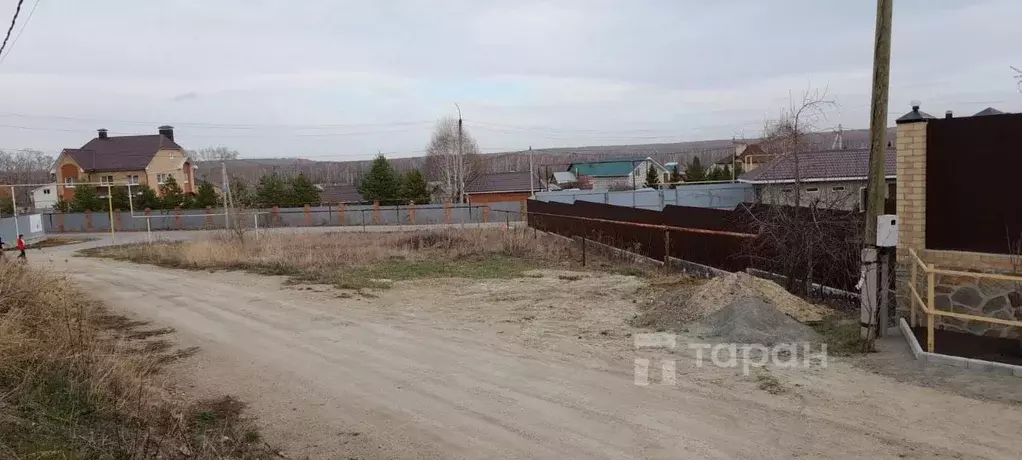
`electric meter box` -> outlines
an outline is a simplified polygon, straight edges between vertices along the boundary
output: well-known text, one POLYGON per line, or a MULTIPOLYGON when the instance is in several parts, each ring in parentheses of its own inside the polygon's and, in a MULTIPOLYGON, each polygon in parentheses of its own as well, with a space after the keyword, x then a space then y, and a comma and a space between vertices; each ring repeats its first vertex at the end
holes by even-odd
POLYGON ((877 247, 897 247, 898 243, 898 220, 897 215, 887 214, 878 216, 877 222, 877 247))

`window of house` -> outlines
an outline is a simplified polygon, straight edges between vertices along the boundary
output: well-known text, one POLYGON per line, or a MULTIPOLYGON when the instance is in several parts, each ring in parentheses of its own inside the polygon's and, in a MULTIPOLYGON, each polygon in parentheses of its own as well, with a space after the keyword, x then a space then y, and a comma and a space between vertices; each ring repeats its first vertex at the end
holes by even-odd
POLYGON ((887 184, 887 198, 889 199, 896 198, 896 187, 897 187, 895 183, 891 183, 887 184))
POLYGON ((845 190, 845 187, 843 186, 837 186, 832 188, 832 191, 836 192, 840 192, 845 190))
POLYGON ((48 189, 43 189, 43 194, 45 195, 49 195, 51 192, 51 190, 47 188, 48 189))
POLYGON ((103 185, 112 185, 113 183, 113 176, 111 175, 107 175, 105 176, 101 176, 100 181, 102 186, 103 185))
POLYGON ((129 175, 128 177, 127 175, 127 180, 128 184, 133 185, 138 185, 139 183, 139 176, 137 175, 129 175))
POLYGON ((71 177, 68 177, 64 178, 64 186, 70 188, 74 188, 75 186, 75 178, 71 177))
POLYGON ((814 193, 819 192, 819 188, 817 187, 809 187, 804 190, 808 193, 814 193))
POLYGON ((157 183, 161 185, 164 184, 167 180, 169 176, 169 174, 165 173, 158 173, 157 176, 157 183))

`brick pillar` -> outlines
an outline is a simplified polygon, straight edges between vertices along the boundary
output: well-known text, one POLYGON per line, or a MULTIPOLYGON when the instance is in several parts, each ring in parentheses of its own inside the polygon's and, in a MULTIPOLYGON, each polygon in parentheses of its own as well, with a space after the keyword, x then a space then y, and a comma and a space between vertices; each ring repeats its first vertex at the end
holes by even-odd
POLYGON ((274 205, 272 209, 271 222, 278 223, 280 219, 279 214, 279 207, 274 205))
POLYGON ((183 227, 182 226, 182 212, 180 207, 178 207, 174 209, 174 216, 175 228, 180 231, 183 227))
POLYGON ((93 225, 92 220, 92 215, 91 211, 86 211, 85 214, 85 231, 87 232, 91 232, 92 230, 93 225))
POLYGON ((483 221, 484 223, 488 223, 489 221, 490 209, 488 205, 484 205, 482 211, 483 209, 483 221))
POLYGON ((409 207, 409 220, 410 225, 415 225, 415 203, 414 201, 410 201, 408 205, 409 207))
POLYGON ((63 213, 61 212, 56 214, 57 224, 57 231, 60 232, 64 232, 63 217, 63 213))
POLYGON ((449 199, 445 199, 444 204, 444 224, 450 224, 452 211, 451 208, 451 203, 449 199))
POLYGON ((380 225, 381 217, 380 204, 378 200, 373 202, 373 208, 372 213, 373 217, 372 217, 374 225, 380 225))
POLYGON ((206 209, 205 227, 208 231, 209 230, 213 228, 213 220, 211 215, 211 207, 206 205, 205 209, 206 209))
POLYGON ((344 227, 345 223, 345 207, 344 203, 339 203, 338 205, 338 209, 339 225, 344 227))
POLYGON ((304 206, 304 213, 306 226, 311 226, 312 224, 310 205, 306 204, 304 206))
POLYGON ((121 218, 121 213, 119 209, 114 209, 114 212, 112 213, 114 220, 110 224, 115 226, 116 231, 122 231, 123 229, 121 218))
POLYGON ((520 211, 518 219, 522 221, 527 221, 527 199, 524 199, 520 201, 520 211))
POLYGON ((908 258, 907 248, 913 248, 918 252, 925 248, 926 194, 926 171, 927 119, 919 117, 909 117, 910 113, 898 121, 897 148, 897 210, 899 225, 899 258, 908 258))

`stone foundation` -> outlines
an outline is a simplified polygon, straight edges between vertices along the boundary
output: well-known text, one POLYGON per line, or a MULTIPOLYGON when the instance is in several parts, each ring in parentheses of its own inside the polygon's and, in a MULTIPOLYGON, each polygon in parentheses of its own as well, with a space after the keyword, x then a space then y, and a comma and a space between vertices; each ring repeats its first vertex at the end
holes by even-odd
MULTIPOLYGON (((966 276, 937 274, 936 279, 935 296, 934 301, 936 309, 946 311, 1009 320, 1022 320, 1022 283, 966 276)), ((1022 338, 1022 332, 1020 328, 975 321, 968 321, 947 317, 939 317, 936 323, 942 329, 959 332, 966 332, 978 335, 1011 338, 1022 338)))

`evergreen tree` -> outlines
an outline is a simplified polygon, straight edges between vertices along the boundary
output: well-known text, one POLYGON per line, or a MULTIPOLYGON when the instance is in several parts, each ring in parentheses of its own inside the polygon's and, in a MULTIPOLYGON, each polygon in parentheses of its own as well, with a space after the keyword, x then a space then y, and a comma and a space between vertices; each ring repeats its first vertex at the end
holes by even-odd
POLYGON ((139 186, 139 191, 137 193, 136 197, 132 197, 132 204, 136 210, 155 209, 159 209, 161 205, 160 199, 152 188, 145 184, 139 186))
POLYGON ((160 192, 162 196, 161 201, 161 208, 166 209, 174 209, 178 207, 184 207, 186 199, 182 190, 173 176, 169 175, 164 184, 160 185, 160 192))
POLYGON ((700 160, 697 156, 694 157, 686 168, 685 175, 685 182, 698 182, 706 180, 706 172, 701 164, 700 160))
POLYGON ((204 180, 198 185, 198 191, 192 202, 193 206, 197 208, 214 207, 218 206, 218 198, 216 193, 216 189, 212 184, 204 180))
POLYGON ((248 184, 243 179, 232 176, 230 179, 229 190, 232 196, 235 207, 236 206, 246 207, 251 205, 253 198, 248 187, 248 184))
POLYGON ((87 185, 78 185, 75 189, 72 201, 70 207, 72 212, 101 211, 104 207, 102 201, 99 197, 95 187, 87 185))
POLYGON ((730 167, 730 165, 725 165, 721 171, 719 175, 719 179, 717 180, 732 180, 732 171, 730 167))
POLYGON ((63 196, 58 195, 57 200, 53 207, 54 210, 61 212, 70 212, 71 207, 71 203, 65 200, 64 200, 63 196))
POLYGON ((431 202, 431 195, 427 181, 421 172, 417 170, 411 170, 406 173, 402 182, 401 194, 400 198, 406 202, 410 201, 416 204, 427 204, 431 202))
POLYGON ((119 186, 117 187, 112 187, 111 189, 112 201, 113 209, 118 210, 128 210, 130 205, 128 201, 128 195, 127 188, 119 186))
POLYGON ((320 204, 320 192, 310 180, 303 174, 299 174, 290 181, 290 191, 288 199, 288 206, 299 207, 303 206, 307 204, 315 206, 320 204))
POLYGON ((679 170, 677 162, 672 168, 670 175, 670 181, 671 183, 670 188, 674 189, 678 186, 676 185, 684 180, 679 170))
POLYGON ((287 201, 288 187, 284 180, 279 177, 276 173, 272 173, 261 178, 256 190, 255 200, 258 205, 267 207, 278 206, 282 206, 287 201))
POLYGON ((401 201, 399 196, 401 191, 401 186, 399 178, 388 161, 383 155, 379 155, 372 163, 370 171, 363 179, 358 189, 365 200, 372 201, 380 201, 381 204, 397 204, 401 201))
POLYGON ((735 179, 736 179, 745 173, 742 162, 738 161, 735 162, 734 171, 734 175, 735 179))
POLYGON ((14 211, 14 206, 13 199, 8 196, 2 196, 0 199, 0 215, 13 215, 14 211))
POLYGON ((652 164, 647 164, 647 167, 645 181, 645 187, 652 188, 658 188, 660 183, 660 179, 658 171, 652 164))

